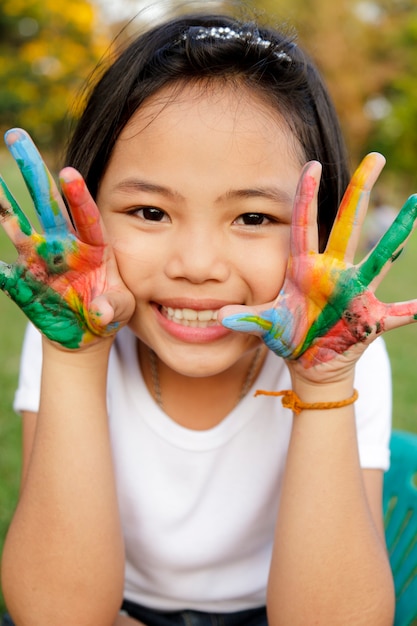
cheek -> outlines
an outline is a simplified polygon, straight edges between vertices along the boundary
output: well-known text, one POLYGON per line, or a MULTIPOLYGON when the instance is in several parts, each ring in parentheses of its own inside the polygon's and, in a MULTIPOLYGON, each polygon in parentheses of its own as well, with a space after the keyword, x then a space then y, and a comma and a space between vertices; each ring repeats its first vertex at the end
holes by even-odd
POLYGON ((125 241, 119 240, 112 243, 117 264, 122 280, 133 294, 145 294, 148 284, 150 288, 156 277, 161 271, 160 262, 160 257, 152 247, 144 247, 139 240, 135 245, 130 245, 125 241))
POLYGON ((261 304, 273 301, 277 296, 283 284, 288 261, 289 245, 280 245, 282 246, 266 247, 258 254, 249 256, 246 262, 246 279, 251 288, 251 292, 253 301, 247 304, 261 304))

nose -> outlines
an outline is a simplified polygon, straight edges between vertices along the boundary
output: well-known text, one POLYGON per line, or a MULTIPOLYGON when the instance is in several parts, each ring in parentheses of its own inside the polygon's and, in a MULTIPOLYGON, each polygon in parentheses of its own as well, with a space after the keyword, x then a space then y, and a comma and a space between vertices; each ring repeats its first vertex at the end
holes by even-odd
POLYGON ((210 232, 201 227, 190 232, 182 234, 176 233, 166 265, 166 273, 168 277, 174 279, 181 278, 196 284, 201 284, 207 281, 225 282, 229 276, 230 272, 229 250, 221 234, 217 232, 210 232))

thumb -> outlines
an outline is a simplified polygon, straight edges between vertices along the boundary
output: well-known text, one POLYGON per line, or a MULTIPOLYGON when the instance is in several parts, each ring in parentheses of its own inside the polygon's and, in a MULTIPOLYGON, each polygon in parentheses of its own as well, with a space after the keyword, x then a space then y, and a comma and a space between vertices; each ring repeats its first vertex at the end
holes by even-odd
POLYGON ((294 350, 292 334, 293 323, 289 323, 288 315, 288 311, 274 307, 266 309, 264 307, 268 305, 254 307, 236 306, 228 306, 221 309, 218 316, 219 321, 226 327, 234 331, 245 332, 255 334, 261 337, 270 350, 285 358, 289 358, 294 350))
POLYGON ((251 307, 235 305, 223 307, 219 312, 218 319, 222 325, 236 331, 254 333, 259 335, 263 335, 269 332, 272 328, 274 324, 276 316, 276 310, 272 308, 264 310, 267 305, 251 307))
POLYGON ((99 335, 108 334, 112 334, 128 323, 135 309, 135 301, 133 296, 127 289, 119 290, 109 291, 99 296, 93 300, 90 307, 91 321, 94 327, 94 332, 99 335))

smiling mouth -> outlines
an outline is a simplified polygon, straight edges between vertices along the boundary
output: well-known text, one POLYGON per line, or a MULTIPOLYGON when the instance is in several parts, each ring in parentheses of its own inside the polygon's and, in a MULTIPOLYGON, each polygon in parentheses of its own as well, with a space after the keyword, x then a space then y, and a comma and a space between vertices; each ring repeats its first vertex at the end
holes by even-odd
POLYGON ((198 328, 205 328, 218 325, 217 318, 217 310, 196 310, 188 308, 175 308, 161 306, 159 310, 164 317, 170 321, 182 326, 198 328))

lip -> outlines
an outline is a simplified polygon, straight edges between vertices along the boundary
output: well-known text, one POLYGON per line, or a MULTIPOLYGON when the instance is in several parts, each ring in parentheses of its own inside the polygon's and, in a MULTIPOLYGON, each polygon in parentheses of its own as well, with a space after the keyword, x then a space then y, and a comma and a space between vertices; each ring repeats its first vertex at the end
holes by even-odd
MULTIPOLYGON (((197 327, 185 326, 174 322, 168 319, 161 313, 160 308, 161 304, 153 303, 151 305, 158 323, 169 335, 184 342, 191 343, 209 343, 223 338, 232 333, 232 331, 219 324, 215 324, 205 327, 197 327)), ((226 305, 222 302, 220 306, 212 300, 199 301, 192 304, 190 300, 171 300, 169 304, 165 300, 162 306, 176 308, 188 308, 200 311, 205 310, 216 310, 226 305)))

